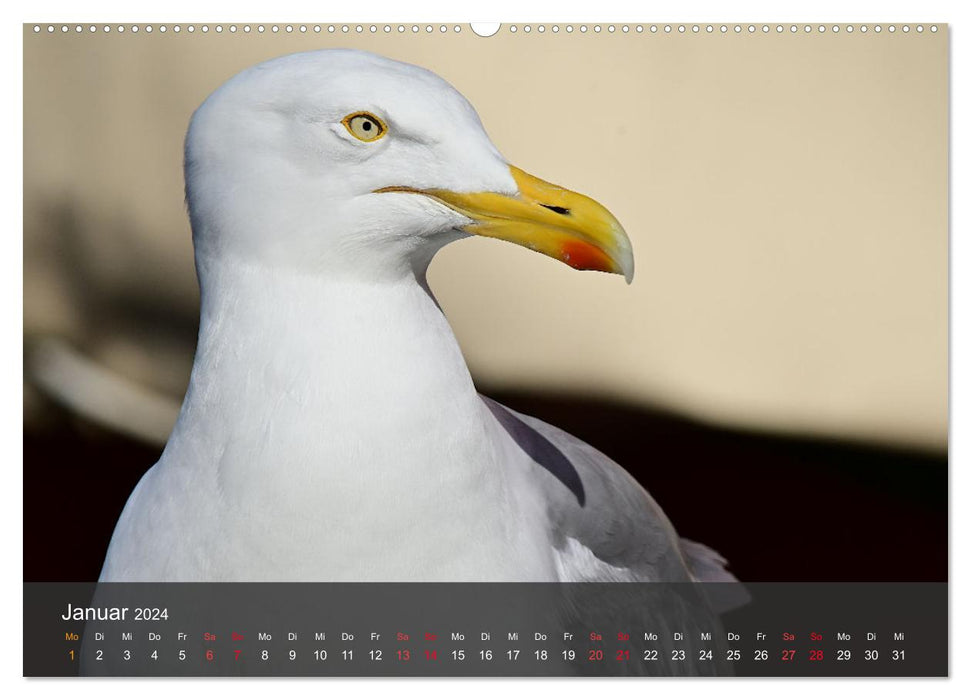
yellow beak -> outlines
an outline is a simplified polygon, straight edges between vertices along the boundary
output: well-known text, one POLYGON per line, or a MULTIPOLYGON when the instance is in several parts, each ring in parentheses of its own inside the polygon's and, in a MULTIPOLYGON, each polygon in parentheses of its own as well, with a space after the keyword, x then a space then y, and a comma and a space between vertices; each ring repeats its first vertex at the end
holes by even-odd
POLYGON ((388 187, 377 191, 416 192, 435 199, 472 220, 465 228, 469 233, 506 240, 540 252, 580 270, 595 270, 620 274, 630 283, 634 272, 633 256, 629 239, 617 219, 605 208, 593 199, 539 179, 511 165, 510 172, 519 189, 518 197, 490 192, 462 193, 439 189, 417 190, 405 187, 388 187))

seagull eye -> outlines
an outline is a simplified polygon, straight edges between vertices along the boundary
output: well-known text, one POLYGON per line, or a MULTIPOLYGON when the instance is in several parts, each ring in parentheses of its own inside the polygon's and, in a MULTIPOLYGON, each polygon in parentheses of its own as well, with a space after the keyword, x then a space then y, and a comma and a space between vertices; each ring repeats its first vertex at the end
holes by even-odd
POLYGON ((377 140, 385 135, 387 131, 386 125, 377 117, 372 114, 365 112, 359 112, 348 115, 341 121, 346 129, 356 138, 365 142, 372 142, 377 140))

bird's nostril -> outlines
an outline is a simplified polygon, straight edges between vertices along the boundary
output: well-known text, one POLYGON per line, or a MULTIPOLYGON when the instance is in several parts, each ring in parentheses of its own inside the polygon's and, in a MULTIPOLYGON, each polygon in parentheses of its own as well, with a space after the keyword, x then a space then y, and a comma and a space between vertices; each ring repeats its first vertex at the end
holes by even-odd
POLYGON ((558 214, 564 215, 566 216, 570 215, 570 209, 562 207, 551 205, 543 204, 539 205, 550 210, 558 214))

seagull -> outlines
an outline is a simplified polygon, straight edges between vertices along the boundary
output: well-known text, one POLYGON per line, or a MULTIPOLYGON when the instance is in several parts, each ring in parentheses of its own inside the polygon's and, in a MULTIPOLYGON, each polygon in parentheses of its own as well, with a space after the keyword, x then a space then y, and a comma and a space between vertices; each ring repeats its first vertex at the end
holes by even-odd
POLYGON ((363 51, 318 50, 276 58, 244 70, 217 89, 193 114, 185 142, 185 182, 201 298, 199 338, 189 385, 175 426, 159 460, 139 481, 116 524, 100 581, 408 581, 651 582, 735 581, 720 554, 679 536, 657 503, 621 466, 578 438, 531 416, 522 415, 478 393, 452 330, 427 283, 426 270, 435 253, 450 242, 476 235, 512 242, 577 268, 634 276, 632 246, 620 223, 598 202, 512 167, 490 141, 473 107, 455 88, 430 71, 363 51))

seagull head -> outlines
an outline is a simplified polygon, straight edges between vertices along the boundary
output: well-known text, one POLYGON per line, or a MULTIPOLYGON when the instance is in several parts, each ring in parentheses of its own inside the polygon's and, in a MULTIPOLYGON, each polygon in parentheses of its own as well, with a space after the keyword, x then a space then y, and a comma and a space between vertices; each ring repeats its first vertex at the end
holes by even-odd
POLYGON ((634 272, 630 242, 614 215, 593 199, 537 178, 508 163, 490 141, 472 105, 445 80, 421 68, 357 50, 322 50, 276 58, 241 72, 216 90, 193 115, 185 147, 186 192, 197 255, 235 256, 250 263, 292 268, 329 275, 381 276, 425 269, 435 252, 449 242, 472 234, 510 241, 562 261, 571 267, 623 274, 629 283, 634 272))

